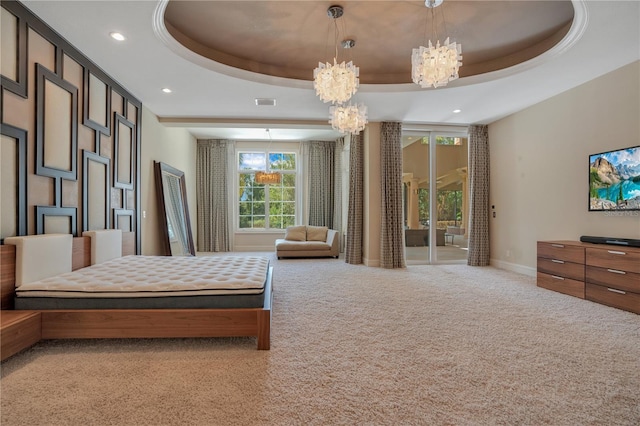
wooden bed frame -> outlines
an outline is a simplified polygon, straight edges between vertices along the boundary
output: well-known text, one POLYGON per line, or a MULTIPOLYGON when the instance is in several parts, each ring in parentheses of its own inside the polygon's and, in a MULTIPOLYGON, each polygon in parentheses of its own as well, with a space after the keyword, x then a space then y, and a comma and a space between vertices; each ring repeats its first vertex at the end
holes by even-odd
MULTIPOLYGON (((269 350, 272 296, 272 267, 269 268, 265 290, 264 306, 260 308, 184 309, 114 309, 13 311, 13 300, 15 296, 15 245, 0 245, 0 262, 2 269, 0 277, 1 305, 4 319, 19 312, 40 314, 41 339, 92 338, 158 338, 181 337, 227 337, 256 336, 258 350, 269 350)), ((91 253, 90 237, 74 237, 73 242, 73 271, 90 265, 91 253)), ((123 255, 135 254, 135 233, 123 233, 123 255)), ((5 338, 4 329, 2 337, 5 338)))

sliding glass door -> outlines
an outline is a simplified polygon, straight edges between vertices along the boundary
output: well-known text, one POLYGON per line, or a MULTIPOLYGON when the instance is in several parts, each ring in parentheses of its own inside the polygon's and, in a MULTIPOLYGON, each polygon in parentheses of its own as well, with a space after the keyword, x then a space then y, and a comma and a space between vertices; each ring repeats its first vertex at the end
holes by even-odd
POLYGON ((467 254, 468 204, 467 167, 468 161, 467 136, 465 132, 448 132, 405 130, 403 134, 403 167, 405 238, 405 256, 408 264, 455 262, 466 262, 467 254))

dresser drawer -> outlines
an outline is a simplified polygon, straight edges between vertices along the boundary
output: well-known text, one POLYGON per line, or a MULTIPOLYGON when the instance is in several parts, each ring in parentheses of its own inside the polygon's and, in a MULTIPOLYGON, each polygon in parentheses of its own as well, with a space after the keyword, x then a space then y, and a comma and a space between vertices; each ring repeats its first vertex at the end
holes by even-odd
POLYGON ((609 248, 586 248, 586 265, 595 266, 637 273, 640 274, 640 250, 637 250, 625 247, 613 247, 609 248))
POLYGON ((612 288, 589 283, 586 283, 586 298, 592 301, 639 314, 640 314, 640 294, 631 292, 627 292, 612 288))
POLYGON ((585 297, 585 285, 584 281, 580 281, 549 274, 538 272, 537 275, 537 286, 547 289, 559 292, 584 299, 585 297))
POLYGON ((603 268, 591 266, 586 266, 586 282, 611 287, 622 290, 640 293, 640 274, 618 270, 610 268, 603 268))
POLYGON ((540 257, 567 261, 571 262, 584 264, 585 260, 585 251, 583 247, 557 242, 537 242, 537 256, 540 257))
POLYGON ((537 263, 537 270, 544 273, 581 281, 584 281, 585 275, 585 269, 584 264, 569 262, 563 260, 543 258, 539 256, 537 263))

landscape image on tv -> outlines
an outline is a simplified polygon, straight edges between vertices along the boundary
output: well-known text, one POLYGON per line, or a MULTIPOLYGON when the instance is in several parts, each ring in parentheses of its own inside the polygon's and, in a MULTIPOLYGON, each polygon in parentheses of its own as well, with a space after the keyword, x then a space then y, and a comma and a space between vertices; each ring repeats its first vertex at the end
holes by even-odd
POLYGON ((640 210, 640 146, 628 148, 596 154, 589 156, 589 211, 622 210, 640 210))

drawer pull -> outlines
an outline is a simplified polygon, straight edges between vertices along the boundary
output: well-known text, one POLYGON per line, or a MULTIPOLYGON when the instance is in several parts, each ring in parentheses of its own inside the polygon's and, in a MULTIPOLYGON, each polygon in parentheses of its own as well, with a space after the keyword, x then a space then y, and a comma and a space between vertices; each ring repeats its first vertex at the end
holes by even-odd
POLYGON ((550 276, 554 279, 560 280, 564 280, 565 278, 559 276, 553 275, 550 276))
POLYGON ((626 275, 626 273, 627 272, 618 270, 612 269, 607 269, 608 272, 617 274, 626 275))
POLYGON ((607 249, 608 253, 618 255, 626 255, 626 252, 612 250, 608 250, 607 249))
POLYGON ((626 292, 624 291, 619 290, 610 288, 607 288, 608 291, 624 295, 626 295, 626 292))
POLYGON ((551 259, 551 260, 553 263, 564 264, 565 262, 561 260, 551 259))
POLYGON ((552 247, 560 248, 564 248, 565 246, 561 244, 551 244, 552 247))

